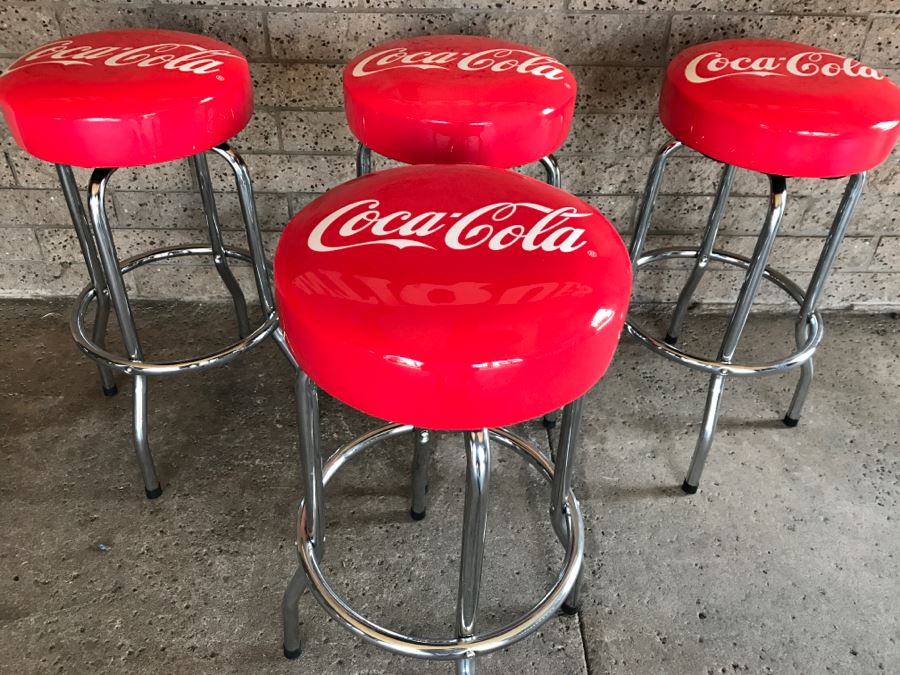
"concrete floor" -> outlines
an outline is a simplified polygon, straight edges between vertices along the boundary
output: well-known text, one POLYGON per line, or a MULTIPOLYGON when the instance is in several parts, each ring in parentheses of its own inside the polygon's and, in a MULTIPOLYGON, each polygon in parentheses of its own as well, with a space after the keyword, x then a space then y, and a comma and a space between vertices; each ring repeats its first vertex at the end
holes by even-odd
MULTIPOLYGON (((818 378, 801 426, 790 431, 780 424, 796 375, 729 383, 718 436, 699 493, 691 498, 679 490, 697 430, 707 378, 667 363, 625 339, 608 377, 589 396, 577 485, 589 528, 583 609, 577 616, 554 618, 534 637, 482 661, 482 673, 900 673, 900 544, 898 414, 900 407, 900 323, 895 317, 831 316, 817 362, 818 378)), ((404 660, 362 643, 330 620, 307 594, 301 601, 305 654, 291 663, 281 657, 279 617, 280 593, 293 568, 293 515, 299 495, 291 373, 272 343, 221 370, 151 383, 151 439, 166 493, 153 503, 144 499, 130 445, 130 393, 124 380, 117 398, 103 398, 90 363, 78 355, 67 332, 68 302, 0 302, 0 672, 447 674, 452 666, 404 660)), ((456 438, 442 435, 432 472, 428 518, 418 524, 407 518, 409 447, 399 443, 351 464, 329 489, 329 547, 326 569, 346 598, 377 620, 427 636, 452 634, 462 494, 462 450, 456 438)), ((551 581, 561 557, 545 517, 546 490, 519 459, 497 451, 481 627, 495 626, 532 602, 551 581)), ((234 329, 224 306, 142 307, 142 333, 150 355, 171 337, 199 351, 234 329)), ((747 357, 765 358, 788 345, 790 320, 762 316, 747 327, 747 357)), ((370 427, 373 422, 324 397, 323 437, 332 445, 370 427)), ((692 318, 691 347, 710 348, 721 317, 692 318)), ((530 423, 519 431, 546 445, 541 424, 530 423)))

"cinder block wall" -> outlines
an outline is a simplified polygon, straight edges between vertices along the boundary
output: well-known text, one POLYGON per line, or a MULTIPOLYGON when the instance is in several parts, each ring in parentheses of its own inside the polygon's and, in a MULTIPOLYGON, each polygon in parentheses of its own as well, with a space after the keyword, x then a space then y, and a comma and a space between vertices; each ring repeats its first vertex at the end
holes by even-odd
MULTIPOLYGON (((161 27, 212 35, 244 50, 252 63, 257 111, 250 126, 236 141, 253 173, 263 227, 271 247, 287 219, 314 195, 352 177, 354 142, 342 118, 340 76, 342 64, 363 49, 389 38, 438 33, 484 34, 518 40, 549 52, 573 68, 581 90, 572 133, 559 155, 566 187, 600 207, 624 234, 629 232, 654 150, 666 137, 654 114, 663 67, 675 52, 699 41, 738 36, 763 36, 796 40, 859 58, 900 82, 900 0, 548 0, 452 0, 447 4, 424 0, 170 0, 121 2, 5 0, 0 7, 0 68, 40 43, 68 34, 120 27, 161 27)), ((4 127, 0 133, 0 296, 17 297, 75 294, 86 278, 53 168, 20 152, 4 127)), ((827 306, 864 309, 900 308, 900 152, 873 173, 828 288, 827 306)), ((204 225, 187 164, 182 162, 144 169, 122 170, 114 178, 110 211, 122 255, 153 246, 202 239, 204 225)), ((844 184, 840 181, 790 181, 789 206, 772 262, 804 281, 811 272, 844 184)), ((652 244, 696 240, 704 222, 719 169, 715 163, 687 152, 673 160, 660 202, 652 244)), ((146 270, 129 280, 134 296, 203 299, 224 296, 218 277, 202 264, 146 270)), ((722 231, 722 246, 749 253, 765 211, 765 180, 741 171, 722 231)), ((651 301, 674 297, 681 272, 660 268, 643 274, 638 298, 651 301)), ((713 272, 698 297, 711 304, 727 300, 739 277, 733 271, 713 272)), ((220 203, 233 245, 241 242, 235 195, 225 193, 220 203)), ((759 301, 780 309, 791 305, 782 294, 766 288, 759 301)), ((228 189, 225 172, 218 168, 217 183, 228 189)))

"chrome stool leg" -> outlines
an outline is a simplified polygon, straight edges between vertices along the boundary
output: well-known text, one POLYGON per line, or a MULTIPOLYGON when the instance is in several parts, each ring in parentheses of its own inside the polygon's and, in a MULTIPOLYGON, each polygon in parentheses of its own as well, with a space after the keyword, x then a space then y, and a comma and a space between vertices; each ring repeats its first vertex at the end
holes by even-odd
POLYGON ((557 188, 561 188, 561 174, 559 166, 555 156, 551 154, 544 157, 539 160, 546 172, 546 182, 550 185, 557 188))
MULTIPOLYGON (((564 407, 559 441, 555 461, 554 474, 551 486, 550 515, 554 530, 563 546, 567 544, 571 535, 567 524, 570 520, 567 499, 572 487, 572 478, 574 474, 575 449, 578 443, 583 405, 583 396, 564 407)), ((571 615, 579 611, 580 591, 583 568, 572 590, 561 608, 564 613, 571 615)))
POLYGON ((372 156, 371 149, 362 143, 358 143, 356 158, 356 175, 359 177, 366 175, 372 172, 372 156))
POLYGON ((412 496, 410 514, 413 520, 422 520, 426 514, 426 495, 428 487, 428 470, 433 447, 433 434, 429 429, 416 428, 413 434, 415 445, 412 470, 412 496))
MULTIPOLYGON (((257 292, 265 316, 274 312, 275 306, 274 297, 269 279, 269 270, 265 255, 252 188, 252 183, 247 166, 237 151, 226 142, 210 150, 226 160, 234 175, 251 256, 257 292)), ((272 335, 295 371, 299 371, 299 366, 286 344, 281 327, 276 327, 272 335)))
MULTIPOLYGON (((107 183, 115 169, 94 169, 91 176, 89 188, 89 209, 98 251, 111 300, 116 313, 124 344, 130 358, 135 361, 143 361, 143 354, 136 329, 105 209, 105 195, 107 183)), ((148 499, 158 498, 162 492, 156 473, 147 437, 146 378, 142 375, 134 375, 134 440, 136 453, 148 499)))
POLYGON ((282 599, 283 643, 283 654, 288 659, 297 659, 302 653, 302 644, 299 633, 299 601, 307 583, 306 576, 302 566, 298 566, 289 582, 282 599))
MULTIPOLYGON (((301 525, 306 527, 305 535, 314 546, 318 560, 324 556, 324 498, 323 465, 320 444, 319 412, 317 391, 314 383, 302 370, 298 370, 295 382, 300 436, 299 455, 304 487, 304 500, 306 507, 306 517, 301 525)), ((302 645, 299 635, 299 612, 298 601, 307 583, 302 566, 298 566, 283 596, 282 605, 284 655, 291 660, 301 656, 302 645)))
POLYGON ((210 243, 214 252, 213 261, 218 273, 232 297, 238 326, 239 337, 244 338, 249 334, 250 330, 246 302, 240 285, 229 267, 221 232, 221 228, 208 166, 205 154, 201 153, 191 157, 190 162, 198 182, 204 212, 207 223, 210 243))
MULTIPOLYGON (((754 297, 762 280, 784 211, 787 197, 785 177, 770 175, 770 201, 766 220, 758 239, 734 309, 728 323, 725 336, 718 355, 718 360, 726 364, 731 363, 750 311, 754 297)), ((717 373, 712 375, 701 430, 687 475, 682 486, 685 492, 692 494, 697 491, 701 474, 712 443, 720 410, 720 404, 725 385, 725 374, 717 373)))
POLYGON ((735 169, 733 165, 724 164, 713 205, 694 266, 687 282, 680 294, 664 341, 673 346, 679 339, 684 319, 694 293, 707 269, 734 179, 735 169))
POLYGON ((231 168, 234 175, 240 204, 252 260, 254 275, 260 302, 265 313, 270 312, 274 307, 274 298, 269 280, 269 274, 261 236, 249 172, 242 158, 227 142, 210 149, 224 158, 231 168))
MULTIPOLYGON (((92 334, 93 341, 101 347, 105 346, 105 337, 109 319, 110 301, 101 264, 98 258, 94 238, 89 226, 83 205, 71 166, 57 164, 56 168, 64 195, 88 271, 91 284, 95 290, 96 306, 95 319, 92 334)), ((110 368, 102 362, 98 361, 97 366, 100 376, 103 393, 107 396, 114 396, 118 390, 110 368)))
MULTIPOLYGON (((473 637, 479 599, 486 534, 488 500, 487 496, 491 466, 491 452, 488 429, 465 432, 465 440, 467 460, 465 501, 463 520, 463 533, 456 619, 457 636, 464 639, 473 637)), ((456 661, 456 675, 474 675, 474 658, 463 658, 456 661)))
POLYGON ((155 499, 163 493, 156 474, 149 443, 148 434, 148 417, 147 400, 149 380, 145 375, 135 375, 133 386, 134 395, 133 402, 133 430, 136 453, 141 473, 144 479, 147 499, 155 499))
POLYGON ((630 245, 629 251, 632 262, 636 263, 643 249, 650 226, 652 214, 663 178, 667 162, 670 156, 682 147, 682 142, 675 140, 670 140, 662 145, 658 151, 649 175, 642 199, 634 232, 630 245))
MULTIPOLYGON (((808 339, 810 319, 815 311, 823 289, 852 216, 864 188, 866 177, 865 172, 850 177, 822 251, 804 297, 795 330, 798 346, 808 339)), ((814 372, 813 359, 809 358, 802 366, 800 379, 789 408, 783 420, 784 424, 789 427, 797 427, 813 378, 814 372)))

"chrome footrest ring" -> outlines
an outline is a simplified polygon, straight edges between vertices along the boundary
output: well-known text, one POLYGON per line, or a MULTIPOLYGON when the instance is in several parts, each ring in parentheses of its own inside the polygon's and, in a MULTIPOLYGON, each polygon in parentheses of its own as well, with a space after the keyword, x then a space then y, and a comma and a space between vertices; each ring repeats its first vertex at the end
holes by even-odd
MULTIPOLYGON (((247 336, 216 352, 190 359, 159 363, 136 361, 111 352, 95 343, 89 336, 84 323, 89 305, 96 298, 96 289, 89 285, 79 295, 70 319, 70 327, 73 338, 81 351, 91 358, 104 363, 116 371, 131 375, 164 376, 191 370, 198 370, 227 363, 243 352, 259 344, 277 328, 277 313, 273 307, 263 322, 247 336)), ((147 264, 184 256, 215 255, 213 248, 206 246, 184 246, 162 248, 125 260, 121 265, 121 272, 125 274, 147 264)), ((237 249, 225 249, 226 257, 253 264, 249 252, 237 249)))
MULTIPOLYGON (((580 507, 571 489, 566 498, 566 522, 569 534, 562 570, 553 586, 532 610, 519 619, 491 632, 462 639, 438 640, 406 636, 375 624, 352 609, 325 580, 316 557, 315 545, 306 534, 306 507, 303 501, 300 507, 298 529, 298 552, 312 593, 334 619, 360 637, 393 653, 429 660, 455 660, 483 655, 505 648, 535 631, 558 611, 575 585, 581 569, 584 545, 584 527, 580 507)), ((323 467, 323 484, 327 483, 349 459, 383 440, 412 432, 411 425, 389 424, 366 434, 339 448, 323 467)), ((512 449, 532 463, 548 480, 552 479, 554 469, 549 459, 530 443, 504 429, 489 429, 491 440, 512 449)))
MULTIPOLYGON (((817 310, 810 317, 807 341, 795 352, 780 360, 757 364, 741 364, 727 363, 687 353, 651 335, 638 326, 629 313, 624 327, 625 332, 658 354, 672 361, 694 369, 714 374, 733 376, 760 376, 781 372, 798 367, 810 359, 824 336, 823 322, 820 314, 817 310)), ((665 259, 696 259, 699 253, 697 248, 661 248, 643 254, 636 262, 634 267, 639 268, 665 259)), ((803 305, 804 297, 803 290, 781 272, 768 267, 764 271, 763 278, 773 283, 787 293, 799 304, 803 305)), ((748 257, 715 249, 710 255, 710 260, 742 268, 748 269, 752 261, 748 257)))

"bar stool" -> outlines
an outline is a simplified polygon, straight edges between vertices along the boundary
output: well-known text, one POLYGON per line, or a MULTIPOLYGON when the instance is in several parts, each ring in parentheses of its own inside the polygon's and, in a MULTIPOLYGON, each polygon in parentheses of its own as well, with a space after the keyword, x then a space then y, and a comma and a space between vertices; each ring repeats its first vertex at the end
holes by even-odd
POLYGON ((273 334, 280 336, 248 171, 239 155, 226 141, 245 127, 252 113, 251 81, 246 57, 229 45, 198 35, 164 30, 120 30, 79 35, 45 44, 15 61, 0 79, 0 106, 15 140, 23 150, 38 158, 55 164, 91 281, 77 299, 70 325, 77 346, 98 363, 104 394, 116 394, 114 371, 134 377, 134 444, 148 499, 158 497, 162 492, 151 455, 147 432, 147 378, 203 369, 228 362, 273 334), (123 275, 145 265, 185 256, 210 256, 232 298, 237 319, 239 339, 231 345, 202 356, 177 361, 152 362, 145 359, 135 325, 123 275), (189 157, 199 187, 209 233, 210 244, 162 248, 119 262, 105 207, 105 192, 115 169, 172 161, 189 157), (205 153, 209 151, 224 159, 235 176, 250 251, 226 247, 222 237, 205 153), (229 266, 230 259, 251 263, 264 319, 258 326, 250 326, 245 298, 229 266), (127 355, 108 352, 104 342, 111 304, 115 311, 127 355), (89 218, 78 193, 72 166, 93 168, 88 188, 89 218), (93 302, 96 318, 90 336, 84 321, 93 302))
MULTIPOLYGON (((561 172, 553 153, 561 146, 570 130, 577 90, 575 77, 563 64, 546 54, 519 43, 480 36, 438 35, 384 42, 357 56, 343 70, 345 111, 350 129, 359 141, 356 158, 357 177, 372 172, 372 150, 385 157, 409 164, 477 164, 507 169, 539 161, 545 170, 547 184, 561 188, 561 172)), ((555 427, 559 415, 554 411, 543 416, 547 428, 555 427)))
POLYGON ((695 494, 714 435, 726 378, 768 375, 801 367, 800 381, 783 422, 789 427, 797 426, 813 377, 813 355, 823 336, 823 324, 817 305, 865 181, 865 172, 881 163, 891 151, 900 133, 900 89, 878 72, 854 60, 801 44, 774 40, 739 39, 699 44, 676 55, 667 70, 658 107, 661 121, 674 138, 661 146, 650 173, 630 250, 635 269, 667 259, 695 260, 692 272, 679 297, 664 340, 659 340, 629 318, 625 330, 653 351, 677 363, 710 374, 711 378, 700 435, 682 489, 695 494), (684 145, 724 164, 703 240, 698 248, 666 248, 643 252, 654 205, 668 158, 684 145), (811 279, 805 291, 782 273, 766 266, 787 201, 787 177, 834 178, 850 177, 811 279), (716 359, 694 355, 676 347, 690 300, 711 261, 747 270, 716 359), (797 349, 793 354, 765 363, 739 364, 732 361, 759 285, 764 279, 777 285, 801 306, 795 330, 797 349), (769 209, 752 255, 748 257, 713 248, 734 178, 736 167, 767 174, 770 186, 769 209))
POLYGON ((439 35, 391 41, 376 46, 353 59, 343 71, 345 110, 349 127, 359 141, 357 153, 357 175, 371 172, 371 152, 405 163, 477 164, 505 168, 541 161, 549 184, 560 187, 560 171, 552 153, 562 145, 570 129, 577 88, 574 76, 563 64, 546 54, 519 43, 479 36, 439 35))
POLYGON ((300 655, 297 603, 305 585, 339 623, 359 636, 394 653, 426 659, 456 660, 458 673, 474 673, 473 658, 506 647, 534 631, 567 602, 572 603, 582 557, 584 533, 579 507, 570 484, 583 395, 604 374, 617 345, 630 291, 631 266, 624 246, 610 223, 593 208, 565 192, 514 172, 474 165, 423 165, 379 171, 339 186, 306 206, 286 227, 275 254, 275 292, 288 347, 301 367, 296 384, 300 426, 300 455, 306 495, 299 512, 298 541, 300 564, 283 597, 284 653, 290 659, 300 655), (320 570, 325 540, 325 486, 346 462, 388 438, 412 434, 415 448, 412 505, 424 515, 427 467, 434 430, 463 431, 467 458, 466 490, 455 640, 403 636, 362 616, 338 595, 320 570), (474 633, 484 548, 491 453, 496 444, 525 456, 551 483, 550 516, 555 531, 566 552, 562 571, 550 591, 525 615, 498 630, 474 633), (390 423, 342 445, 324 464, 319 434, 317 385, 345 404, 390 423), (555 464, 526 441, 503 428, 564 405, 561 439, 555 464))

